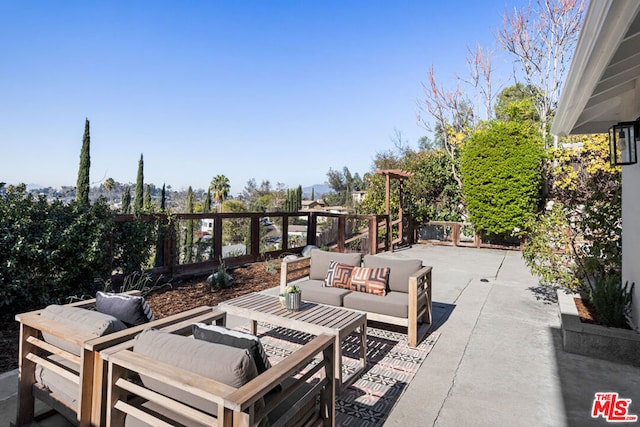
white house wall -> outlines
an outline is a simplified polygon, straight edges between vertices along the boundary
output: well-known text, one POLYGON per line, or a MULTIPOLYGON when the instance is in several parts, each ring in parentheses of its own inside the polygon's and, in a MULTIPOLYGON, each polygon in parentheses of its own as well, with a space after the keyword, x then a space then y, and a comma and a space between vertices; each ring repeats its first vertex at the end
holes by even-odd
POLYGON ((640 330, 640 212, 640 173, 640 164, 636 164, 622 167, 622 216, 623 220, 622 243, 622 262, 623 284, 627 281, 631 284, 635 282, 632 305, 632 321, 636 330, 640 330))

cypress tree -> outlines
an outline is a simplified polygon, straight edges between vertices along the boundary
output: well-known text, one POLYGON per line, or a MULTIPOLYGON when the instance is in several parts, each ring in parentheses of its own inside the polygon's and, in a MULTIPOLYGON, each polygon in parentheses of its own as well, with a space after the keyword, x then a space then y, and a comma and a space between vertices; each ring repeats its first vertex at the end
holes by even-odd
POLYGON ((212 200, 211 197, 211 192, 212 191, 208 190, 206 196, 203 208, 203 212, 206 213, 212 212, 211 211, 211 204, 212 200))
POLYGON ((138 213, 142 211, 143 205, 143 193, 144 189, 143 176, 143 166, 144 164, 143 159, 143 155, 141 154, 138 166, 136 185, 134 203, 134 213, 138 213))
POLYGON ((302 207, 302 189, 301 185, 299 185, 296 192, 296 206, 295 211, 300 211, 302 207))
POLYGON ((166 191, 165 184, 163 184, 161 195, 161 201, 160 208, 162 212, 164 212, 166 208, 166 191))
POLYGON ((144 209, 148 212, 151 208, 151 187, 148 183, 145 187, 144 204, 144 209))
POLYGON ((76 189, 76 201, 81 204, 89 205, 89 190, 90 182, 89 184, 90 161, 90 124, 87 117, 85 120, 85 126, 81 151, 79 168, 76 189))
POLYGON ((315 200, 315 189, 312 185, 311 194, 310 200, 315 200))
POLYGON ((123 214, 127 214, 130 213, 131 207, 131 199, 130 186, 126 185, 128 186, 125 186, 123 192, 122 191, 121 202, 122 206, 121 210, 123 214))

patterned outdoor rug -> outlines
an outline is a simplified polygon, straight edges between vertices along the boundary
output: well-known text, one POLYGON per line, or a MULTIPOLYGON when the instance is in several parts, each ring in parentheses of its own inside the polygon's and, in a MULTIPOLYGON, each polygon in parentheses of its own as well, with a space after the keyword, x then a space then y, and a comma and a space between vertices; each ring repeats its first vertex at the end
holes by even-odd
MULTIPOLYGON (((341 426, 381 426, 387 418, 440 336, 440 332, 433 332, 425 336, 429 325, 422 325, 417 336, 423 337, 417 349, 408 346, 406 333, 402 333, 368 326, 367 331, 367 366, 364 373, 350 386, 337 395, 336 408, 336 425, 341 426)), ((275 364, 312 339, 313 336, 305 333, 259 323, 258 334, 271 362, 275 364)), ((343 344, 343 377, 349 377, 358 363, 359 339, 354 332, 343 344)))

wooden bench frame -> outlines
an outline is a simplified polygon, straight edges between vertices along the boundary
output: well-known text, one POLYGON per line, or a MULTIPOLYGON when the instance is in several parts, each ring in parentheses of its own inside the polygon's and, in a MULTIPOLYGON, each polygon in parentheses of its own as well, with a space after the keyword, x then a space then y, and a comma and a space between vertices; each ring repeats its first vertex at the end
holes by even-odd
MULTIPOLYGON (((408 290, 407 296, 408 300, 408 317, 406 318, 391 316, 367 311, 367 320, 407 327, 408 344, 412 347, 416 347, 418 343, 418 328, 420 319, 423 323, 432 324, 432 267, 427 266, 422 268, 409 277, 408 290), (426 302, 425 306, 418 310, 418 300, 423 293, 426 297, 426 302)), ((281 264, 281 271, 280 292, 283 293, 286 287, 291 284, 308 277, 310 268, 311 257, 307 256, 291 260, 283 260, 281 264), (293 275, 295 279, 291 279, 293 275)), ((340 306, 345 309, 349 309, 348 307, 340 306)))
MULTIPOLYGON (((104 382, 106 375, 106 362, 100 358, 100 351, 130 340, 146 328, 162 328, 188 320, 194 323, 198 321, 215 321, 220 324, 224 324, 226 315, 207 306, 203 306, 191 310, 97 338, 93 335, 85 333, 56 321, 40 317, 41 310, 18 314, 15 318, 20 324, 18 394, 16 426, 30 425, 35 419, 49 416, 51 411, 35 416, 35 398, 42 401, 71 422, 83 426, 97 426, 104 425, 104 403, 106 390, 104 382), (47 389, 36 381, 36 367, 38 363, 78 385, 78 410, 69 402, 47 389), (43 332, 80 346, 83 350, 79 357, 44 341, 42 337, 43 332), (49 354, 57 355, 80 366, 80 372, 73 372, 46 359, 49 354)), ((95 305, 95 299, 91 299, 66 305, 72 307, 89 308, 95 305)), ((127 292, 134 295, 140 292, 127 292)))
MULTIPOLYGON (((110 427, 122 427, 128 415, 155 426, 169 425, 139 408, 142 401, 149 401, 206 425, 244 427, 254 426, 256 422, 266 416, 315 374, 320 373, 320 380, 281 416, 271 427, 279 426, 296 417, 292 425, 335 426, 335 386, 333 369, 334 365, 334 337, 322 334, 268 370, 238 389, 219 382, 161 362, 131 351, 132 343, 128 343, 128 348, 112 349, 103 352, 104 359, 108 361, 107 397, 108 403, 106 422, 110 427), (215 417, 148 389, 129 378, 140 375, 152 378, 208 400, 217 405, 218 409, 215 417), (272 399, 263 409, 257 410, 255 404, 280 383, 284 388, 278 397, 272 399), (301 409, 307 404, 319 397, 319 407, 299 418, 301 409), (284 380, 298 373, 315 360, 316 364, 306 369, 303 374, 292 383, 284 384, 284 380)), ((192 327, 185 325, 165 329, 169 332, 188 334, 192 327)))

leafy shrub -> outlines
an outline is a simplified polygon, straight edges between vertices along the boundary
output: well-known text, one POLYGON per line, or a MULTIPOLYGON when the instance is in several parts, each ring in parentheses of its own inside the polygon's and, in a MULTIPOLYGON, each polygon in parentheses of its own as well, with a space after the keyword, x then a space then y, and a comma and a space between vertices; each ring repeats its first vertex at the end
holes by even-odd
POLYGON ((67 295, 94 294, 97 289, 96 279, 105 279, 110 275, 109 262, 109 237, 112 227, 111 210, 103 199, 90 206, 79 204, 74 201, 67 205, 58 200, 49 203, 44 196, 36 198, 31 195, 25 195, 25 185, 9 186, 0 201, 0 311, 7 319, 20 312, 40 308, 52 303, 62 303, 67 295))
POLYGON ((527 222, 536 214, 540 200, 541 178, 543 154, 540 136, 532 124, 512 122, 492 122, 485 128, 479 129, 465 142, 460 163, 460 170, 463 182, 463 192, 470 220, 481 233, 489 236, 510 235, 519 235, 523 233, 527 222))
POLYGON ((627 321, 626 316, 628 315, 631 305, 634 282, 629 289, 628 282, 622 287, 620 276, 615 274, 606 277, 597 279, 590 294, 590 299, 594 306, 598 314, 609 326, 622 328, 627 326, 627 321))
POLYGON ((211 287, 211 288, 215 290, 226 289, 229 285, 233 278, 227 271, 226 266, 224 262, 221 257, 220 262, 218 267, 216 272, 215 272, 207 278, 207 281, 211 287))
POLYGON ((547 178, 553 200, 547 203, 547 209, 531 222, 523 255, 528 266, 540 277, 543 284, 552 284, 582 291, 585 295, 589 295, 597 282, 614 275, 620 277, 621 265, 621 186, 620 167, 612 168, 609 163, 607 135, 590 135, 569 139, 572 144, 552 150, 553 165, 547 178))
POLYGON ((555 203, 549 210, 532 220, 527 226, 529 230, 526 243, 522 253, 524 260, 531 270, 540 280, 543 285, 560 286, 572 290, 583 289, 578 266, 575 260, 574 250, 575 246, 575 235, 571 230, 565 209, 561 204, 555 203))
POLYGON ((132 221, 116 222, 113 228, 112 241, 113 268, 120 273, 127 275, 149 268, 153 267, 154 261, 152 258, 152 253, 157 244, 158 229, 160 224, 159 221, 147 218, 135 217, 132 221))

